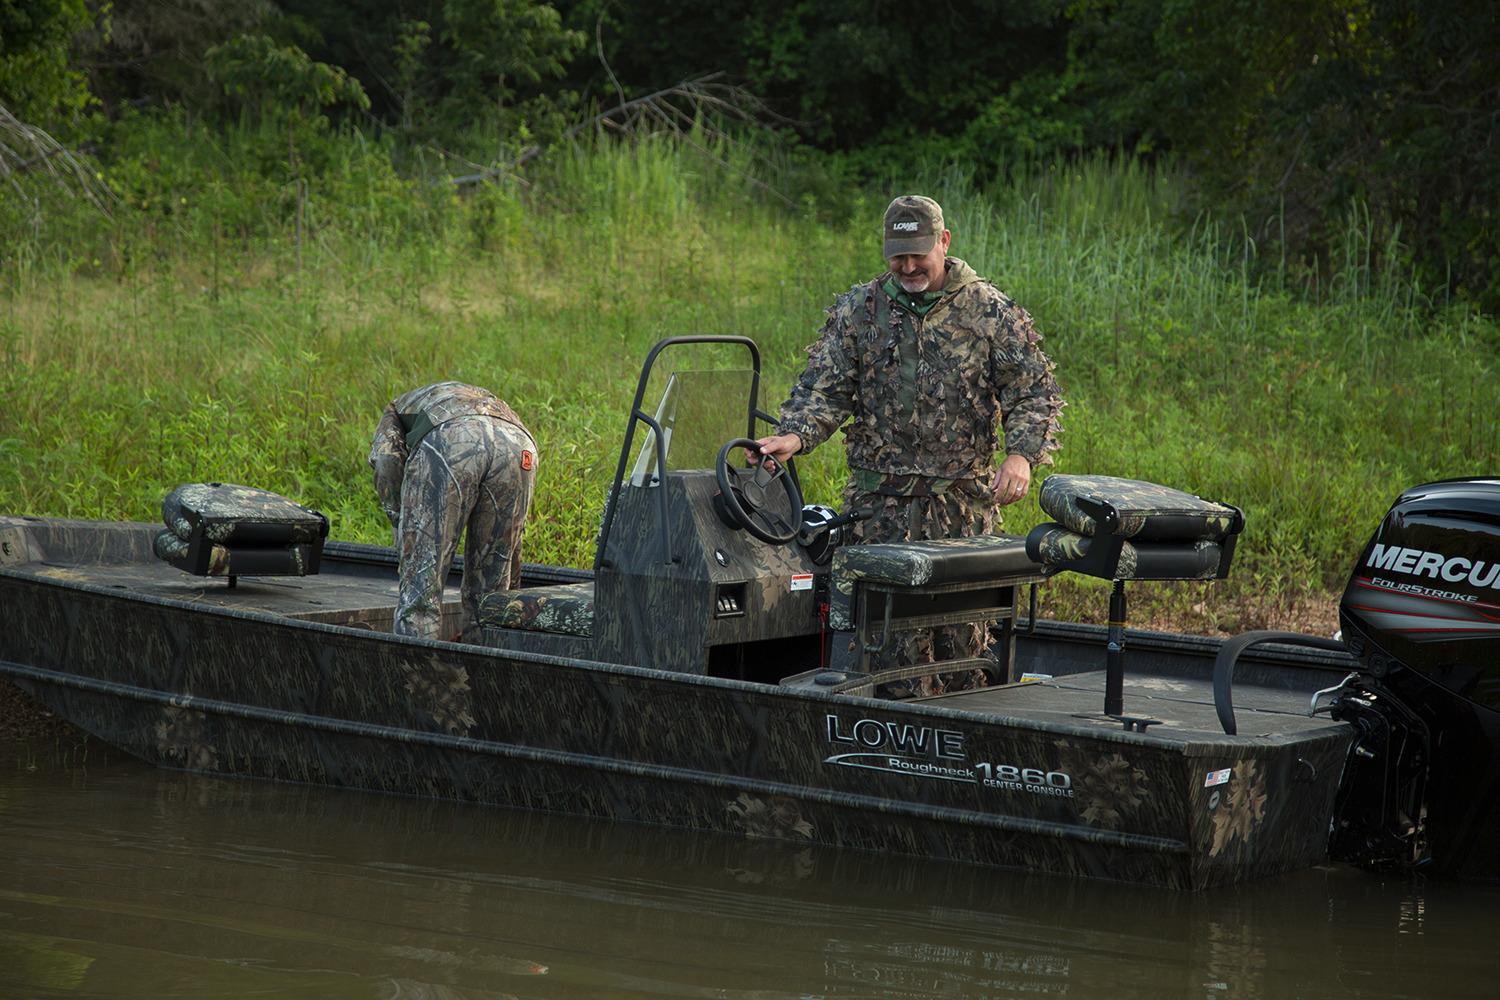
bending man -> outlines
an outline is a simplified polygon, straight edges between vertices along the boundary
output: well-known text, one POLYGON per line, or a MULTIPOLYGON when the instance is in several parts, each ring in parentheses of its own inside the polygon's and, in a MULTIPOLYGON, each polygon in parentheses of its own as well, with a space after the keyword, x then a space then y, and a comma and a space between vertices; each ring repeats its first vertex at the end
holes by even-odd
POLYGON ((511 408, 486 390, 457 382, 444 382, 409 391, 386 406, 376 429, 369 456, 379 501, 396 530, 399 559, 399 590, 394 633, 439 639, 443 588, 463 531, 466 537, 462 600, 465 614, 464 639, 476 637, 478 602, 485 593, 519 585, 521 541, 532 496, 538 458, 534 440, 511 408))

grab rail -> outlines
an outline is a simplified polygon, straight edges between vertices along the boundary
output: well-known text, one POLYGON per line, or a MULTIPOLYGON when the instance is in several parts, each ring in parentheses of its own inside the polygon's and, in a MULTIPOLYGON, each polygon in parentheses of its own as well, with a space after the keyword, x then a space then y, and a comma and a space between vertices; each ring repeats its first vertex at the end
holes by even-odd
POLYGON ((1228 640, 1222 645, 1215 659, 1213 674, 1213 683, 1215 710, 1223 731, 1229 735, 1237 735, 1237 724, 1234 714, 1232 695, 1233 672, 1239 657, 1251 647, 1264 643, 1274 643, 1342 652, 1347 652, 1347 648, 1341 640, 1300 633, 1269 630, 1262 630, 1243 633, 1228 640))

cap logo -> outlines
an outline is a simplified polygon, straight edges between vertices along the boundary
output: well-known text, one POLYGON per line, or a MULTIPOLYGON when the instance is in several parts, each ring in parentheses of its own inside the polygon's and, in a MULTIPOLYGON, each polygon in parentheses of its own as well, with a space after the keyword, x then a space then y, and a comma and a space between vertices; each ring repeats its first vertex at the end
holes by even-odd
POLYGON ((883 256, 888 259, 908 255, 925 255, 933 252, 933 248, 942 244, 944 229, 942 210, 936 202, 927 197, 906 195, 895 198, 887 207, 882 222, 883 256))

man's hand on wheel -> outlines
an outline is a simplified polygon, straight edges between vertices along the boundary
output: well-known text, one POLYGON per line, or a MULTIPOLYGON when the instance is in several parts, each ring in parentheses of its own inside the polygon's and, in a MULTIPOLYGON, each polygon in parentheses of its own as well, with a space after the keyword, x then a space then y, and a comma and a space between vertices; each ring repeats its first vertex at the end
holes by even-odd
POLYGON ((746 459, 753 463, 759 461, 762 456, 771 460, 774 465, 780 465, 802 450, 802 440, 796 433, 780 434, 758 439, 759 451, 758 455, 746 448, 746 459))

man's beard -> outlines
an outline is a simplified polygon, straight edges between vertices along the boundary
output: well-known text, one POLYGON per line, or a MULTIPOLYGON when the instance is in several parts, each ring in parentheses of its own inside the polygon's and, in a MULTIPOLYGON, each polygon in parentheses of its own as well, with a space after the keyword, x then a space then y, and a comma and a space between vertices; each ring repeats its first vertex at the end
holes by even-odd
POLYGON ((897 280, 901 287, 909 294, 920 294, 927 291, 931 285, 931 277, 925 273, 909 277, 898 276, 897 280))

